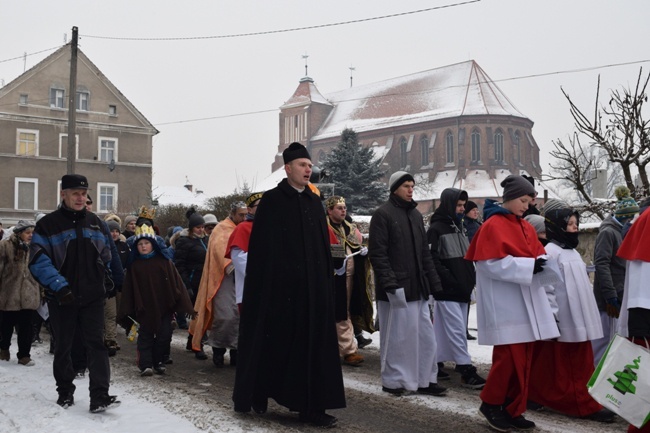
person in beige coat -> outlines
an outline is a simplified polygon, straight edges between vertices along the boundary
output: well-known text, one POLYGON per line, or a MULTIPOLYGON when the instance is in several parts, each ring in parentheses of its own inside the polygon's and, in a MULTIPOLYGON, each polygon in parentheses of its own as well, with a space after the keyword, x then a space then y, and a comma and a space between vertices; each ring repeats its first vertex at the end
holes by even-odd
POLYGON ((41 300, 41 292, 39 284, 33 278, 28 268, 29 256, 29 245, 34 227, 34 223, 30 221, 19 221, 10 237, 0 242, 0 310, 2 314, 0 321, 0 360, 9 361, 11 340, 14 329, 17 333, 18 349, 17 356, 19 364, 27 366, 35 365, 30 356, 33 329, 31 323, 34 311, 39 307, 41 300))

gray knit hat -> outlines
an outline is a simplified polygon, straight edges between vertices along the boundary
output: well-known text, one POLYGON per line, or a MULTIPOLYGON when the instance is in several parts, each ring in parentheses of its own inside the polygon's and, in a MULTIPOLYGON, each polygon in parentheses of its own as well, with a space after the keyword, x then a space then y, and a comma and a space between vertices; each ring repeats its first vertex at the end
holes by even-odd
POLYGON ((528 214, 524 219, 530 223, 535 229, 537 234, 544 233, 546 232, 545 223, 545 219, 543 216, 534 214, 528 214))
POLYGON ((124 224, 125 228, 131 221, 137 221, 137 216, 133 215, 127 215, 124 219, 124 224))
POLYGON ((13 231, 14 233, 18 234, 27 229, 36 227, 34 221, 28 220, 21 220, 14 226, 13 231))
POLYGON ((119 233, 120 229, 120 225, 114 220, 108 220, 107 223, 109 230, 110 231, 117 230, 119 233))
POLYGON ((505 202, 527 195, 535 195, 536 191, 533 185, 524 177, 517 175, 509 175, 500 184, 503 188, 503 195, 502 193, 503 201, 505 202))
POLYGON ((548 199, 544 205, 543 206, 540 212, 542 216, 544 216, 548 213, 549 213, 553 210, 560 209, 564 209, 571 208, 565 201, 557 199, 548 199))
POLYGON ((397 171, 390 176, 388 186, 389 184, 389 189, 391 193, 395 192, 404 182, 409 181, 415 181, 412 175, 405 171, 397 171))

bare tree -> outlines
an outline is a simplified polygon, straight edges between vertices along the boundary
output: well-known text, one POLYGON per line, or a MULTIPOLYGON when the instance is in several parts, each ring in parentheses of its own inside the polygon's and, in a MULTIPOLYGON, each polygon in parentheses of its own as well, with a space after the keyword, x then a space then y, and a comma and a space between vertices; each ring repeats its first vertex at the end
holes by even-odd
POLYGON ((641 68, 633 93, 629 88, 612 91, 609 103, 605 106, 599 107, 600 76, 598 80, 593 120, 589 119, 573 102, 566 92, 562 90, 570 105, 570 110, 578 132, 589 138, 592 143, 605 151, 610 161, 620 165, 627 187, 634 192, 635 186, 632 170, 634 165, 638 168, 645 195, 650 191, 650 186, 645 168, 650 161, 649 121, 643 118, 643 105, 647 100, 646 89, 650 80, 650 73, 643 81, 641 68))
POLYGON ((565 144, 560 138, 552 142, 554 149, 549 154, 555 159, 550 165, 551 170, 549 174, 543 176, 545 180, 554 180, 559 181, 563 186, 574 189, 578 195, 578 200, 589 207, 593 207, 593 211, 599 218, 604 219, 605 215, 601 209, 595 205, 592 195, 591 183, 594 178, 595 171, 602 165, 602 161, 598 161, 594 155, 592 147, 584 147, 581 142, 578 134, 574 133, 565 144))

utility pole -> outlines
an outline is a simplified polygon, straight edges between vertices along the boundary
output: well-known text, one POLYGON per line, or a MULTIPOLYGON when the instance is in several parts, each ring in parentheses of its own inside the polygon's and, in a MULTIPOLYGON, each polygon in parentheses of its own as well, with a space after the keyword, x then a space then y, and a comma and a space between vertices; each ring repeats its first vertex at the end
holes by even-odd
POLYGON ((68 104, 68 126, 67 149, 67 174, 75 174, 76 150, 76 88, 78 39, 78 29, 76 26, 72 28, 71 50, 70 67, 70 78, 68 104))

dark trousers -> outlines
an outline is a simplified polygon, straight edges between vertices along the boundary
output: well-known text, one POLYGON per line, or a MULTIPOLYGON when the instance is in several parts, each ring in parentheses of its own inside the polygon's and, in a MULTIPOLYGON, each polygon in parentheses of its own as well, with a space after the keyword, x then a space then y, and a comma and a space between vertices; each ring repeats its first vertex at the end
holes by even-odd
POLYGON ((108 393, 110 376, 110 368, 107 349, 104 344, 104 299, 99 299, 89 304, 81 306, 75 304, 67 306, 60 306, 55 300, 48 303, 51 323, 56 339, 53 367, 54 376, 59 394, 73 392, 75 388, 73 384, 75 373, 72 362, 71 355, 76 330, 79 329, 82 341, 86 351, 89 374, 89 386, 91 403, 96 399, 108 393))
POLYGON ((84 371, 84 373, 87 368, 87 356, 81 329, 79 327, 75 330, 73 343, 71 351, 71 357, 73 369, 75 372, 84 371))
POLYGON ((137 347, 137 366, 142 370, 159 365, 165 361, 165 355, 169 355, 169 349, 172 338, 171 313, 162 317, 159 324, 159 329, 155 331, 147 328, 145 325, 141 324, 138 334, 137 347))
POLYGON ((23 309, 18 311, 4 311, 0 323, 0 349, 8 350, 11 344, 11 339, 15 328, 17 335, 18 351, 17 356, 18 359, 30 356, 30 352, 32 340, 32 314, 34 310, 27 310, 23 309))

